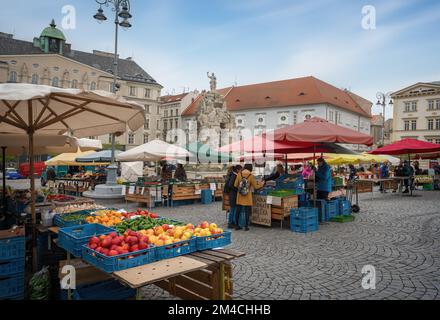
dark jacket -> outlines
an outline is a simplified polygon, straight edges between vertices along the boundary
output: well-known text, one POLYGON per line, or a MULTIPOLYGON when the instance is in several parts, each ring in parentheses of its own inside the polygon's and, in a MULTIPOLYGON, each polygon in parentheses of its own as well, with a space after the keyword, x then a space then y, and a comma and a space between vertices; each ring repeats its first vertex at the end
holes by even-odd
POLYGON ((185 169, 183 167, 181 168, 178 167, 175 172, 174 175, 174 179, 176 179, 180 181, 186 181, 187 179, 187 177, 185 169))
POLYGON ((235 172, 230 172, 226 180, 224 191, 229 194, 229 202, 231 206, 236 206, 237 195, 238 189, 239 188, 235 187, 235 182, 237 175, 235 172))
POLYGON ((56 177, 56 174, 54 169, 53 168, 49 168, 46 173, 47 180, 50 181, 55 181, 56 177))

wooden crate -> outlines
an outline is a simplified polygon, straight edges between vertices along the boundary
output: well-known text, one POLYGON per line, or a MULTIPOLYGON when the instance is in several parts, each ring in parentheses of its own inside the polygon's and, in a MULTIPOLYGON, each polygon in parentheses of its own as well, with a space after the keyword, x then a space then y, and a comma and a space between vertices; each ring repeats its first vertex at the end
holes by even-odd
MULTIPOLYGON (((175 296, 185 300, 220 300, 219 277, 219 273, 220 271, 218 265, 211 265, 205 269, 196 271, 154 283, 155 285, 175 296)), ((230 262, 225 262, 225 272, 226 276, 225 283, 225 300, 232 300, 233 291, 232 278, 232 268, 230 262)))
POLYGON ((140 203, 144 203, 148 205, 151 205, 153 200, 150 193, 150 189, 146 187, 144 188, 136 186, 134 194, 129 194, 129 188, 126 188, 125 200, 128 201, 140 203))
POLYGON ((271 211, 273 220, 278 220, 283 221, 286 217, 290 216, 290 211, 294 208, 298 208, 298 197, 297 195, 293 195, 291 196, 281 198, 275 197, 273 198, 277 201, 272 203, 271 211))
POLYGON ((369 193, 373 192, 373 184, 372 182, 364 181, 358 181, 357 184, 357 192, 360 193, 369 193))

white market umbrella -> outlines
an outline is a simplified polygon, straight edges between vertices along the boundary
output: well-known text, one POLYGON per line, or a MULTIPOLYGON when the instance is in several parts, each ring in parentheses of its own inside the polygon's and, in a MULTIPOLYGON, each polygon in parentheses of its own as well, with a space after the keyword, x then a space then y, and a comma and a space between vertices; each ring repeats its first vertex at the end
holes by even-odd
MULTIPOLYGON (((79 148, 78 139, 62 135, 34 135, 34 155, 40 154, 56 153, 58 150, 62 150, 59 152, 74 152, 79 148)), ((6 147, 6 155, 22 155, 28 152, 29 148, 29 140, 28 135, 22 134, 0 134, 0 147, 6 147)))
POLYGON ((185 149, 175 145, 169 144, 163 141, 159 140, 154 140, 117 155, 116 160, 122 162, 147 161, 159 161, 165 159, 180 159, 190 157, 193 155, 185 149))
POLYGON ((34 270, 36 266, 36 225, 35 200, 34 161, 34 136, 47 134, 60 135, 67 133, 79 137, 97 136, 106 134, 126 132, 128 126, 130 130, 135 131, 144 125, 145 115, 143 107, 135 103, 128 102, 123 98, 112 93, 101 91, 86 91, 75 89, 64 89, 48 86, 17 83, 19 84, 0 84, 0 133, 28 134, 29 146, 31 197, 31 208, 33 228, 33 260, 34 270))

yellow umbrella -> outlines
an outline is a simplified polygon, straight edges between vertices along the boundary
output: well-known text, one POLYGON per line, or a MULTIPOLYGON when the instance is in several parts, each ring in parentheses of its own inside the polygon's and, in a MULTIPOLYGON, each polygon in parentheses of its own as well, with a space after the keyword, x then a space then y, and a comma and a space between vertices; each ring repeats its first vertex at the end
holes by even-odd
POLYGON ((330 165, 339 165, 354 164, 358 164, 364 162, 366 159, 361 155, 355 155, 335 154, 325 154, 326 158, 327 156, 326 162, 330 165))
POLYGON ((79 150, 75 153, 64 153, 57 156, 45 162, 46 166, 75 166, 102 165, 109 164, 107 163, 90 163, 76 162, 75 159, 77 158, 86 156, 90 154, 95 153, 94 151, 87 151, 83 152, 79 150))

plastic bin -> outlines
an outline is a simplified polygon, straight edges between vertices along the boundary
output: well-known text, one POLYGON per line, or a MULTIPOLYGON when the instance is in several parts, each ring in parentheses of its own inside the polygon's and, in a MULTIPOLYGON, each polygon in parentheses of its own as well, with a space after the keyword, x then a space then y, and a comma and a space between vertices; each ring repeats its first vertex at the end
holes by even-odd
POLYGON ((123 270, 136 267, 150 263, 156 261, 155 247, 151 247, 147 249, 139 251, 121 255, 110 257, 99 253, 94 250, 87 247, 87 245, 82 245, 82 259, 92 265, 105 272, 110 273, 117 271, 123 270))
POLYGON ((24 274, 19 274, 21 275, 16 275, 10 276, 0 277, 0 299, 17 296, 22 296, 24 293, 24 274))
POLYGON ((76 257, 81 258, 82 254, 82 246, 86 244, 92 236, 98 236, 110 233, 115 231, 114 229, 98 224, 86 224, 82 225, 73 227, 63 228, 59 230, 59 234, 58 245, 62 248, 74 255, 76 257))
POLYGON ((201 190, 201 203, 204 204, 211 204, 213 200, 213 198, 212 191, 209 189, 203 189, 205 190, 201 190))
POLYGON ((341 223, 352 222, 356 219, 355 218, 353 215, 340 215, 333 217, 329 220, 332 222, 337 222, 341 223))
MULTIPOLYGON (((72 291, 72 296, 73 300, 126 300, 135 297, 136 293, 136 290, 128 287, 123 286, 122 284, 115 280, 109 280, 107 281, 85 285, 77 288, 77 289, 72 291)), ((67 300, 67 291, 63 290, 60 297, 64 300, 67 300)))
POLYGON ((232 233, 229 231, 225 231, 221 234, 214 235, 202 237, 196 237, 196 242, 198 252, 199 251, 223 247, 228 245, 232 243, 231 238, 232 233))
POLYGON ((20 258, 6 261, 0 261, 0 277, 10 276, 12 275, 19 274, 23 274, 24 276, 25 266, 25 261, 24 257, 20 258))
POLYGON ((90 216, 90 211, 86 210, 82 211, 76 212, 73 213, 65 214, 60 215, 60 214, 55 215, 54 220, 54 224, 59 227, 62 228, 69 227, 73 227, 79 225, 86 224, 85 218, 89 216, 90 216), (65 220, 66 217, 72 216, 73 215, 78 215, 82 216, 82 218, 75 220, 65 220))
POLYGON ((19 258, 23 258, 25 255, 25 237, 23 236, 16 236, 14 237, 1 239, 0 242, 0 261, 9 260, 19 258))
POLYGON ((162 246, 156 247, 156 259, 157 261, 165 259, 169 259, 172 258, 191 253, 197 251, 196 243, 196 239, 194 236, 193 238, 176 243, 171 244, 162 246))

